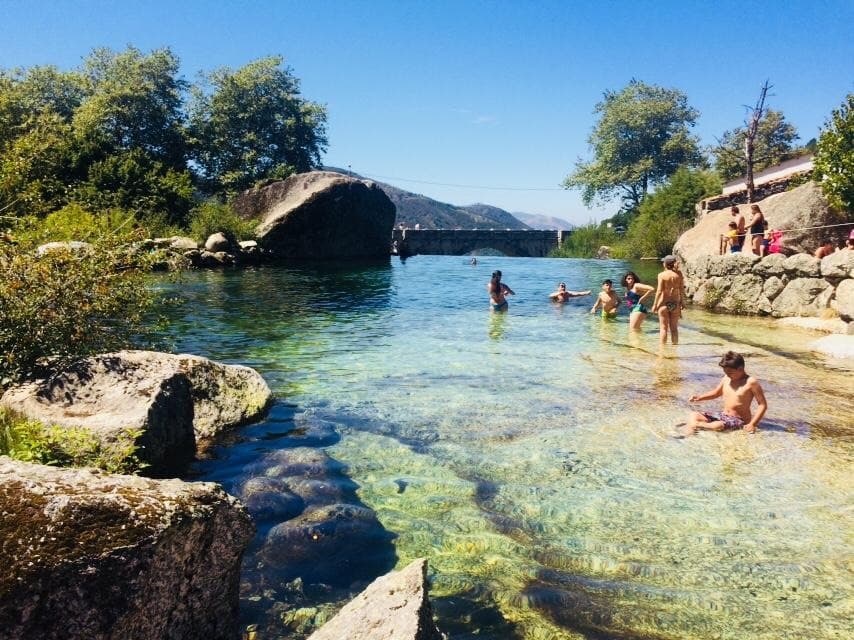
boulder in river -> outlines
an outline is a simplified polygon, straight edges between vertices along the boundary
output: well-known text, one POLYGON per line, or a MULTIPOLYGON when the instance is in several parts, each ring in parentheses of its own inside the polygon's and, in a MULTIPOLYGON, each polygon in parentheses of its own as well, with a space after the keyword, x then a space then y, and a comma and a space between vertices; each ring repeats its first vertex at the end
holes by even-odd
POLYGON ((137 433, 138 458, 150 465, 152 474, 167 474, 179 469, 194 456, 196 439, 209 438, 224 430, 257 419, 265 410, 272 398, 269 388, 259 374, 248 367, 221 364, 199 356, 128 350, 86 358, 47 378, 10 388, 0 399, 1 404, 43 424, 85 428, 107 443, 116 443, 131 433, 137 433))
POLYGON ((238 586, 242 553, 253 534, 253 524, 241 505, 218 485, 105 474, 92 469, 65 469, 22 463, 0 456, 0 546, 5 554, 0 576, 0 637, 48 640, 159 640, 165 638, 229 640, 237 636, 238 586))
POLYGON ((376 183, 333 172, 317 171, 292 176, 283 181, 245 192, 238 197, 232 205, 241 217, 260 220, 256 232, 259 246, 273 258, 284 259, 351 259, 384 258, 389 255, 389 245, 396 212, 394 204, 376 183))
POLYGON ((350 640, 441 640, 445 638, 434 622, 431 604, 428 598, 428 586, 426 577, 427 559, 421 558, 413 561, 402 570, 379 577, 349 603, 342 608, 340 612, 320 629, 310 636, 308 640, 339 640, 343 638, 350 640))

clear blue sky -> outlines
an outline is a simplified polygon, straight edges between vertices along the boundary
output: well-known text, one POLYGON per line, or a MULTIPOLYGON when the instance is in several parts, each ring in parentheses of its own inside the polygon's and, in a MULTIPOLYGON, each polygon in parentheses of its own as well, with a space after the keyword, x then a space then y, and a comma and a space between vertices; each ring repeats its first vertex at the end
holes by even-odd
POLYGON ((0 66, 7 68, 48 63, 72 69, 96 46, 124 49, 129 43, 145 51, 168 45, 181 60, 183 76, 192 81, 198 71, 224 66, 237 67, 265 55, 281 54, 301 82, 304 97, 328 106, 329 146, 324 161, 454 204, 483 202, 511 210, 557 216, 579 224, 613 214, 617 205, 586 210, 577 193, 557 188, 579 157, 589 158, 587 139, 595 121, 592 111, 606 89, 619 90, 632 78, 684 91, 701 115, 695 130, 705 145, 743 121, 746 104, 753 104, 765 79, 774 85, 769 103, 799 129, 803 143, 816 135, 830 113, 854 87, 854 0, 826 0, 679 2, 669 0, 498 2, 457 0, 330 2, 321 0, 240 2, 147 0, 138 2, 0 0, 0 66))

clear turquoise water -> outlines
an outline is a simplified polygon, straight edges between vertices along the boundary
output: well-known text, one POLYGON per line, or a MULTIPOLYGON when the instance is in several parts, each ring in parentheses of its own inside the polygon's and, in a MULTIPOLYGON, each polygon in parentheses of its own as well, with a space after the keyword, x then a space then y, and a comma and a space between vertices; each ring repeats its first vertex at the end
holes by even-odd
MULTIPOLYGON (((373 577, 418 557, 429 557, 434 604, 442 628, 456 638, 847 638, 854 608, 851 469, 854 435, 854 378, 847 364, 813 355, 806 348, 814 334, 777 327, 769 320, 686 312, 679 346, 659 349, 656 323, 648 319, 641 335, 629 336, 626 317, 610 323, 588 314, 593 297, 554 306, 546 297, 563 280, 572 289, 597 288, 605 276, 618 281, 628 265, 623 262, 485 257, 473 268, 464 257, 421 256, 376 267, 277 268, 188 274, 175 290, 186 302, 170 311, 173 348, 259 369, 279 399, 265 422, 247 427, 207 452, 190 476, 218 482, 247 499, 247 481, 278 480, 302 497, 303 516, 333 502, 358 506, 357 525, 326 529, 313 556, 311 540, 272 536, 283 512, 251 501, 260 530, 245 559, 241 594, 243 624, 260 638, 303 637, 373 577), (703 434, 689 439, 673 439, 673 426, 688 412, 687 397, 718 382, 720 354, 730 348, 746 354, 748 372, 762 380, 771 407, 759 434, 703 434), (284 471, 282 461, 319 452, 336 467, 314 483, 284 471), (485 285, 496 267, 516 293, 506 314, 489 313, 485 285), (282 561, 292 546, 310 554, 299 568, 282 561), (325 436, 307 427, 322 424, 325 436)), ((655 278, 648 265, 634 265, 648 282, 655 278)))

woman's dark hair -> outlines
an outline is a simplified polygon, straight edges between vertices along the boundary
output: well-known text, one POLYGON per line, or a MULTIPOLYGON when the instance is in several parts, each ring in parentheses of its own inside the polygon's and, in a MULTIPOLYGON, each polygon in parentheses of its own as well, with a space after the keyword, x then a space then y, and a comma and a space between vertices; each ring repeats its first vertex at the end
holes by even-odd
POLYGON ((632 271, 626 272, 621 281, 622 286, 627 288, 627 279, 630 275, 634 279, 634 283, 639 283, 641 282, 637 275, 632 271))
POLYGON ((744 368, 745 365, 743 355, 733 351, 729 351, 724 354, 718 365, 723 368, 734 369, 739 369, 744 368))
POLYGON ((497 270, 492 273, 492 279, 500 279, 502 275, 501 271, 499 270, 497 270))

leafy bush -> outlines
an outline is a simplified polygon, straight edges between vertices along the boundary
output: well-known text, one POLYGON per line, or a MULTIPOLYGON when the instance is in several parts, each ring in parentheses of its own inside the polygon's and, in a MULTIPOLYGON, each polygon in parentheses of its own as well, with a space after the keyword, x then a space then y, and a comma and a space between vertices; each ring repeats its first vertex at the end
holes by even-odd
POLYGON ((110 444, 103 443, 91 432, 84 428, 70 428, 55 426, 47 427, 36 421, 29 420, 5 408, 0 408, 0 455, 7 455, 20 461, 59 466, 91 466, 100 468, 112 473, 134 473, 145 466, 136 456, 136 441, 140 433, 133 430, 126 430, 117 442, 110 444))
POLYGON ((604 245, 613 246, 619 241, 619 236, 613 229, 603 224, 599 224, 592 222, 580 227, 576 227, 557 249, 550 253, 550 257, 566 257, 591 258, 596 256, 600 247, 604 245))
POLYGON ((63 366, 82 356, 129 346, 134 339, 144 340, 142 316, 153 304, 153 297, 144 280, 153 257, 129 252, 125 243, 113 238, 94 240, 91 248, 83 252, 57 250, 41 255, 0 242, 0 387, 33 376, 47 365, 63 366))
POLYGON ((203 242, 213 233, 222 232, 239 240, 251 239, 255 237, 255 229, 257 221, 241 219, 228 205, 209 200, 195 208, 191 213, 189 227, 190 236, 203 242))
POLYGON ((15 229, 15 238, 19 241, 23 248, 34 247, 40 244, 57 241, 75 241, 92 242, 106 236, 128 239, 132 236, 136 223, 133 214, 117 209, 109 210, 94 214, 80 205, 72 202, 42 219, 31 217, 21 219, 15 229))

